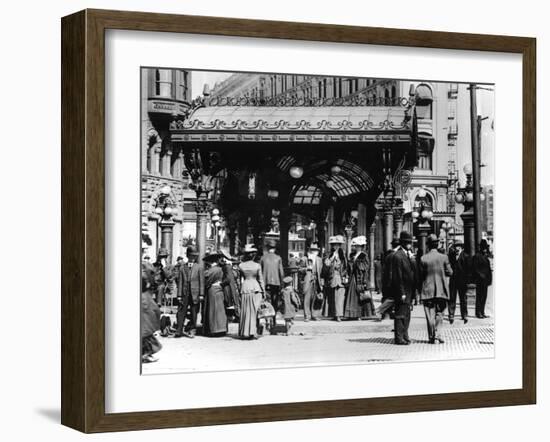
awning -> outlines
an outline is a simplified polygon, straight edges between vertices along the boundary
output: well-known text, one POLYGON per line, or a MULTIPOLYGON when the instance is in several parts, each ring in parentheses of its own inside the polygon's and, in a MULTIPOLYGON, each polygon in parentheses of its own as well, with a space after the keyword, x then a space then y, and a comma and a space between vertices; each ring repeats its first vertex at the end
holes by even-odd
POLYGON ((197 108, 186 120, 175 121, 171 124, 172 142, 213 142, 217 141, 230 142, 350 142, 388 142, 409 143, 411 139, 411 119, 406 107, 396 106, 303 106, 287 107, 249 106, 209 106, 197 108))

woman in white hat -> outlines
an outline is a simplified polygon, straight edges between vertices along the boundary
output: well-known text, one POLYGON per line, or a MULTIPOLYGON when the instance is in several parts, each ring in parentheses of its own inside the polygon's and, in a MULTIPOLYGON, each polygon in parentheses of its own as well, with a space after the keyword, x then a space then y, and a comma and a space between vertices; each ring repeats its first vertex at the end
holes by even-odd
POLYGON ((365 316, 368 317, 375 317, 374 305, 368 287, 368 281, 369 261, 365 250, 367 242, 365 236, 361 235, 353 238, 351 243, 352 249, 352 253, 348 267, 349 269, 349 282, 348 291, 345 302, 344 313, 345 317, 351 319, 360 319, 365 316))
POLYGON ((259 322, 257 317, 259 308, 264 294, 264 283, 260 264, 254 261, 257 250, 253 245, 247 244, 243 251, 242 261, 239 265, 239 271, 242 279, 241 290, 241 300, 239 324, 239 333, 240 338, 255 339, 260 332, 259 322))
POLYGON ((342 248, 344 243, 344 239, 342 235, 337 235, 329 238, 329 245, 332 246, 332 252, 326 262, 328 269, 328 282, 331 293, 330 297, 333 302, 334 320, 340 321, 344 314, 345 290, 345 283, 347 279, 347 264, 345 254, 342 248))

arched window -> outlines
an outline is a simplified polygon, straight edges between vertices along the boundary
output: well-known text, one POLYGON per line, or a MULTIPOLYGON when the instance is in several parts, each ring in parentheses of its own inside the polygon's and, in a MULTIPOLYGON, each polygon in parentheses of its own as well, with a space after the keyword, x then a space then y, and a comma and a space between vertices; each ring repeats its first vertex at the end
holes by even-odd
POLYGON ((417 114, 417 118, 422 119, 432 119, 433 97, 433 93, 431 87, 425 83, 421 83, 416 87, 415 92, 416 110, 417 114))

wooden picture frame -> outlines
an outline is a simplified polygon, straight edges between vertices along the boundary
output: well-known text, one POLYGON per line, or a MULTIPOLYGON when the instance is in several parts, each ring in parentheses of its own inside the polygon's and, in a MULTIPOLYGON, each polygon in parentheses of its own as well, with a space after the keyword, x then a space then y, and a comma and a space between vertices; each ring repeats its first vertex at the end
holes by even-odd
POLYGON ((536 40, 532 38, 317 24, 99 10, 84 10, 62 19, 62 402, 61 420, 63 424, 84 432, 98 432, 316 418, 530 404, 536 401, 536 92, 536 40), (523 59, 523 316, 523 384, 520 389, 506 390, 275 404, 109 414, 105 412, 105 185, 105 33, 107 29, 154 31, 281 39, 500 52, 521 54, 523 59))

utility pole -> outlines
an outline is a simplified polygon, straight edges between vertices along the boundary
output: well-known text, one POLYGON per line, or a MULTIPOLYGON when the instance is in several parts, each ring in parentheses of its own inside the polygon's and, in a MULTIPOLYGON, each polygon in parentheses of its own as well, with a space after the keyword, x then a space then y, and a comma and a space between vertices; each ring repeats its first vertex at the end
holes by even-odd
POLYGON ((471 106, 470 110, 471 124, 471 138, 472 160, 472 166, 474 214, 474 229, 475 245, 476 249, 471 251, 472 255, 476 253, 481 239, 481 210, 480 187, 481 164, 480 161, 480 143, 481 117, 477 115, 477 102, 476 98, 477 86, 476 84, 470 84, 470 92, 471 106))

